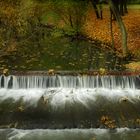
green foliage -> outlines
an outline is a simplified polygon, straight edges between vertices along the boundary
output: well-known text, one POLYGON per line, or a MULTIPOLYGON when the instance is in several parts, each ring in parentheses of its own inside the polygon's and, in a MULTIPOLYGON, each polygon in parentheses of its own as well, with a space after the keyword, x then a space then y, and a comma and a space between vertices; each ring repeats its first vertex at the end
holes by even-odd
POLYGON ((12 1, 8 0, 10 1, 1 1, 0 6, 1 6, 0 13, 0 20, 1 18, 0 26, 1 24, 0 29, 1 40, 1 44, 0 46, 3 47, 7 46, 7 48, 11 46, 13 46, 10 48, 13 48, 14 45, 12 44, 16 41, 12 41, 14 40, 21 36, 23 33, 24 35, 24 29, 26 22, 22 16, 22 14, 20 8, 21 7, 20 2, 22 2, 18 0, 12 1))
POLYGON ((68 29, 64 32, 69 36, 73 36, 77 35, 77 31, 76 30, 71 28, 72 29, 68 29))
POLYGON ((128 3, 131 4, 140 4, 140 0, 128 0, 128 3))
MULTIPOLYGON (((7 66, 10 69, 36 69, 57 68, 61 66, 62 69, 78 69, 87 68, 87 60, 91 62, 90 58, 88 58, 87 49, 89 45, 87 42, 77 41, 74 37, 79 35, 83 30, 83 28, 87 14, 88 6, 88 0, 26 0, 1 0, 0 3, 1 8, 0 11, 0 59, 5 61, 1 61, 0 65, 3 67, 7 66)), ((96 57, 92 59, 101 59, 101 63, 93 66, 98 68, 102 65, 106 65, 104 59, 100 58, 98 53, 96 57)), ((89 53, 93 51, 89 51, 89 53)))
MULTIPOLYGON (((47 24, 55 26, 58 28, 64 28, 66 34, 70 35, 74 35, 78 32, 80 32, 83 25, 83 23, 86 13, 86 3, 83 1, 78 2, 80 1, 68 0, 49 0, 45 1, 41 0, 30 0, 26 1, 22 0, 2 0, 0 3, 1 8, 0 13, 1 24, 0 29, 0 46, 1 48, 7 46, 13 46, 18 47, 17 42, 21 45, 25 40, 24 44, 26 44, 26 39, 27 41, 29 37, 35 40, 37 39, 39 34, 43 34, 44 32, 42 29, 40 30, 42 24, 47 24), (22 43, 20 40, 22 37, 22 43)), ((56 37, 61 36, 63 35, 62 31, 58 30, 54 30, 52 34, 56 37)))
POLYGON ((15 6, 19 5, 20 4, 22 0, 1 0, 0 2, 2 3, 5 2, 3 3, 10 5, 8 4, 15 6))
POLYGON ((65 27, 66 26, 73 29, 69 29, 71 30, 75 30, 75 32, 80 32, 82 27, 84 23, 85 18, 87 9, 87 3, 85 1, 81 1, 79 4, 79 1, 68 0, 54 1, 56 0, 52 1, 52 11, 60 17, 60 20, 62 20, 65 27))
POLYGON ((56 29, 52 31, 51 36, 55 38, 60 37, 64 35, 62 31, 63 30, 57 29, 56 29))

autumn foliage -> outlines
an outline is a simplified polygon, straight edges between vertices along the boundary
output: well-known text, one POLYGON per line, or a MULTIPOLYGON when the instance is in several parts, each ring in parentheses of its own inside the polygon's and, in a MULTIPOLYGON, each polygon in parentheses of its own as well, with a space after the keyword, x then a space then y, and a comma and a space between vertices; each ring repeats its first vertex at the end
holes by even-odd
MULTIPOLYGON (((111 43, 111 39, 110 24, 110 10, 109 12, 108 8, 104 8, 103 13, 103 20, 101 20, 97 19, 92 8, 90 8, 88 12, 87 18, 86 21, 85 28, 84 28, 86 33, 90 38, 95 39, 101 40, 105 42, 111 43)), ((123 21, 127 29, 128 35, 128 48, 129 50, 135 57, 140 58, 140 38, 139 40, 140 34, 140 27, 139 25, 140 21, 140 17, 139 12, 140 14, 140 9, 132 9, 134 10, 129 10, 129 12, 126 16, 122 17, 123 19, 123 21)), ((115 43, 115 47, 117 51, 118 56, 122 57, 121 39, 120 31, 116 22, 117 21, 113 21, 113 30, 115 43)))
MULTIPOLYGON (((116 21, 113 21, 113 25, 114 43, 115 48, 111 48, 111 44, 110 17, 110 11, 108 5, 103 5, 103 20, 96 18, 95 12, 91 4, 84 1, 79 3, 78 1, 53 1, 31 0, 26 1, 22 0, 1 0, 0 3, 1 8, 0 11, 0 65, 1 69, 6 68, 10 66, 10 68, 15 68, 19 67, 23 69, 30 68, 38 64, 38 67, 41 67, 46 64, 46 60, 49 64, 46 66, 54 65, 48 68, 55 69, 55 65, 57 69, 62 69, 62 66, 60 64, 53 64, 47 60, 48 58, 56 62, 53 58, 58 58, 62 57, 62 61, 63 60, 70 57, 68 64, 72 70, 77 64, 80 65, 78 61, 81 63, 82 67, 88 62, 93 61, 98 61, 98 59, 104 57, 97 54, 96 58, 93 58, 94 50, 95 45, 104 52, 104 50, 108 53, 109 51, 117 56, 118 58, 114 65, 119 67, 120 63, 118 64, 116 62, 121 60, 123 61, 122 55, 122 51, 121 38, 120 30, 116 21), (71 56, 68 53, 68 47, 64 48, 53 47, 57 44, 56 42, 58 41, 58 46, 62 45, 69 46, 79 39, 80 42, 84 41, 92 44, 93 48, 88 49, 90 48, 86 45, 84 45, 84 54, 80 48, 74 57, 74 52, 78 47, 72 48, 74 51, 72 51, 71 56), (68 40, 68 44, 65 45, 64 39, 68 40), (81 54, 81 58, 78 58, 78 53, 81 54), (23 62, 22 66, 16 66, 18 65, 23 62), (51 47, 47 47, 49 43, 51 47), (24 66, 25 62, 28 66, 24 66), (62 53, 58 53, 59 50, 62 53), (77 62, 75 59, 79 59, 77 62), (61 42, 60 40, 64 40, 61 42)), ((128 48, 131 55, 131 60, 136 61, 140 60, 140 29, 139 25, 140 21, 140 14, 139 16, 140 9, 128 9, 128 14, 122 17, 128 33, 128 48)), ((106 73, 103 68, 99 65, 100 73, 102 74, 106 73)), ((125 65, 128 69, 135 65, 139 65, 139 63, 135 64, 125 65)), ((79 46, 76 42, 76 44, 72 46, 79 46)), ((136 69, 140 69, 136 67, 136 69)))

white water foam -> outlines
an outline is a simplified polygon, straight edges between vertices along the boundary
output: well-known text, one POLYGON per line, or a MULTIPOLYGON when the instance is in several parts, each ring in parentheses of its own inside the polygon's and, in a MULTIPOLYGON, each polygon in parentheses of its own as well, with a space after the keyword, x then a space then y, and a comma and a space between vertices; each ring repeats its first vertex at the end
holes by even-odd
MULTIPOLYGON (((7 135, 7 140, 33 140, 31 139, 38 140, 66 140, 64 139, 73 140, 91 140, 95 139, 100 140, 112 140, 112 138, 116 140, 120 140, 129 138, 129 140, 133 138, 136 140, 139 140, 140 134, 140 130, 138 129, 118 128, 120 129, 111 130, 107 129, 58 129, 54 130, 48 129, 39 129, 29 130, 11 129, 10 131, 7 135), (136 134, 136 139, 135 137, 136 134)), ((0 130, 0 133, 4 131, 8 131, 6 130, 0 130)))
POLYGON ((127 100, 130 102, 134 103, 140 100, 140 90, 135 88, 135 81, 137 77, 138 76, 59 76, 55 75, 57 76, 10 76, 6 77, 4 76, 0 76, 0 102, 2 102, 6 100, 7 99, 13 99, 13 102, 20 100, 27 106, 37 106, 38 103, 41 99, 45 102, 49 103, 54 109, 57 109, 63 106, 64 108, 67 103, 73 105, 77 103, 86 107, 87 108, 89 108, 90 104, 88 103, 93 103, 98 100, 99 97, 103 97, 107 99, 108 100, 115 102, 121 102, 121 100, 127 100))
POLYGON ((12 129, 12 132, 9 133, 7 137, 8 137, 8 140, 14 140, 27 139, 31 137, 35 137, 34 138, 39 140, 39 139, 43 137, 46 138, 48 137, 50 140, 50 138, 57 139, 59 137, 63 139, 68 136, 76 135, 80 135, 80 137, 84 137, 88 134, 89 136, 96 135, 101 135, 99 136, 107 134, 110 131, 106 129, 62 129, 64 130, 60 129, 53 130, 49 129, 40 129, 28 130, 12 129))
POLYGON ((0 89, 0 102, 4 102, 7 99, 13 99, 13 102, 15 102, 22 99, 22 102, 27 105, 30 106, 36 106, 39 100, 43 99, 44 102, 48 102, 54 109, 58 109, 60 107, 65 107, 66 103, 73 105, 76 103, 80 104, 86 107, 87 108, 90 106, 89 103, 93 103, 98 100, 99 97, 103 97, 107 99, 108 101, 119 102, 124 99, 128 100, 130 102, 134 103, 138 101, 140 101, 140 90, 134 89, 136 90, 130 89, 108 89, 102 88, 88 89, 82 88, 84 89, 66 88, 50 88, 46 89, 0 89))

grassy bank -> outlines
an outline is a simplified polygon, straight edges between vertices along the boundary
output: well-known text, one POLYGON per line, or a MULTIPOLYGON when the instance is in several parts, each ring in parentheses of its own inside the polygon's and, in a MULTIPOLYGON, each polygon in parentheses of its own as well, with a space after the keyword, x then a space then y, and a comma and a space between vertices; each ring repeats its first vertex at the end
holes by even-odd
POLYGON ((52 5, 55 7, 50 7, 43 4, 35 5, 31 4, 25 14, 29 14, 27 18, 24 14, 25 22, 24 28, 18 28, 14 25, 12 25, 16 23, 11 23, 10 28, 17 29, 14 31, 18 33, 18 29, 22 29, 20 35, 12 33, 10 35, 9 30, 5 32, 6 26, 4 32, 7 37, 0 38, 1 45, 0 48, 0 69, 2 70, 6 68, 13 70, 46 70, 50 69, 61 70, 98 70, 101 68, 108 70, 124 70, 126 64, 140 61, 140 48, 139 46, 140 42, 139 38, 140 34, 139 26, 140 20, 140 14, 139 16, 140 9, 140 5, 128 5, 129 13, 122 18, 126 26, 128 34, 128 48, 131 53, 130 57, 126 58, 122 58, 122 51, 120 39, 120 32, 117 25, 115 21, 113 23, 113 28, 115 44, 115 49, 111 48, 111 43, 109 11, 107 6, 103 7, 103 20, 97 20, 94 12, 92 7, 88 7, 84 12, 81 12, 81 8, 85 8, 85 6, 81 4, 76 11, 72 5, 63 5, 66 7, 58 7, 58 5, 52 5), (49 10, 45 13, 44 10, 49 10), (77 12, 76 16, 74 13, 77 12), (10 37, 9 40, 6 38, 10 37))

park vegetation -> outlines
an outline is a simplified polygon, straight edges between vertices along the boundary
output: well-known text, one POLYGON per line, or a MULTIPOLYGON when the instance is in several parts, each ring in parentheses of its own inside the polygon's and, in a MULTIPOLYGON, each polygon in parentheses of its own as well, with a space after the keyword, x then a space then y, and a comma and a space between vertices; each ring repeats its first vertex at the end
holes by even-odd
POLYGON ((98 69, 102 68, 109 69, 115 69, 124 66, 126 63, 128 68, 130 61, 131 63, 131 68, 133 64, 139 64, 140 56, 139 40, 138 39, 140 35, 139 28, 139 13, 140 11, 139 6, 140 0, 128 0, 127 5, 129 8, 128 3, 135 3, 137 7, 133 8, 129 11, 124 4, 123 8, 121 3, 116 3, 115 0, 111 0, 100 2, 93 0, 22 0, 1 0, 0 3, 1 8, 0 11, 0 69, 7 68, 13 70, 35 69, 44 70, 52 68, 53 69, 65 70, 74 69, 98 69), (104 58, 109 52, 110 54, 106 60, 104 63, 104 58), (107 60, 112 56, 113 64, 107 60), (109 27, 108 31, 105 27, 109 27), (104 54, 100 52, 107 52, 104 54), (136 61, 135 63, 131 62, 136 61))

